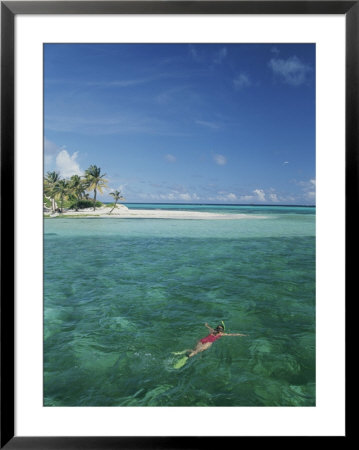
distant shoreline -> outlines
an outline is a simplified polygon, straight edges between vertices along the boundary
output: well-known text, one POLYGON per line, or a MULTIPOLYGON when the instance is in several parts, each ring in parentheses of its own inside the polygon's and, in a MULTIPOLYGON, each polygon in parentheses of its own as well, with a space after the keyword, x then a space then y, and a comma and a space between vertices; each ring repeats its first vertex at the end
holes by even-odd
MULTIPOLYGON (((238 207, 236 206, 245 207, 283 207, 294 208, 298 207, 303 208, 316 208, 316 205, 288 204, 235 204, 213 203, 181 203, 159 202, 125 202, 124 205, 167 205, 190 206, 196 206, 200 207, 200 206, 233 207, 238 207)), ((105 201, 104 204, 108 204, 105 201)))
POLYGON ((93 211, 93 208, 89 208, 81 211, 69 210, 59 213, 52 214, 48 212, 45 212, 45 218, 96 218, 129 219, 133 218, 160 219, 194 219, 198 220, 203 219, 219 220, 228 219, 234 220, 245 219, 263 219, 267 217, 265 216, 246 214, 232 214, 207 212, 189 211, 165 210, 156 210, 130 209, 123 205, 118 205, 118 207, 111 212, 112 207, 100 207, 93 211))

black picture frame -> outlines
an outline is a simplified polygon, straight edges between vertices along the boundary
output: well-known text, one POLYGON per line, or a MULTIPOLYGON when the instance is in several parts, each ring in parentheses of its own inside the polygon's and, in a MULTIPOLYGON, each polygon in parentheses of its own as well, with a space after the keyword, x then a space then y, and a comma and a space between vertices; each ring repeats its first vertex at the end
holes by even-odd
MULTIPOLYGON (((1 1, 1 199, 3 204, 5 192, 7 205, 14 203, 14 119, 15 115, 14 102, 14 17, 19 14, 301 14, 330 14, 345 15, 346 23, 346 192, 345 200, 346 216, 345 240, 346 244, 346 293, 351 292, 356 274, 355 264, 351 264, 353 251, 357 246, 358 241, 355 221, 351 219, 350 211, 358 205, 358 201, 359 107, 359 1, 272 1, 268 0, 260 1, 149 1, 1 1)), ((27 437, 14 435, 15 414, 14 395, 14 336, 15 332, 14 315, 14 285, 15 281, 14 266, 14 232, 15 216, 7 213, 5 221, 2 207, 0 213, 1 235, 1 435, 0 448, 14 449, 120 449, 196 448, 229 444, 226 437, 98 437, 27 437)), ((349 437, 348 421, 346 424, 346 434, 344 438, 349 437)), ((346 411, 348 411, 348 397, 346 397, 346 411)), ((237 440, 237 436, 227 438, 237 440)), ((348 336, 346 327, 346 342, 348 336)))

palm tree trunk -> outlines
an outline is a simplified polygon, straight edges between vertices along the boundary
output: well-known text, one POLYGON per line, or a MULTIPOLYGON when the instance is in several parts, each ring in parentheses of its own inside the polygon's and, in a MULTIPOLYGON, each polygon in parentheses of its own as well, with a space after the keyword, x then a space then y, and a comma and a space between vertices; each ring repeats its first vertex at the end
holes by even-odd
POLYGON ((94 192, 94 212, 96 208, 96 198, 97 192, 95 187, 94 192))
POLYGON ((110 212, 109 214, 111 214, 114 209, 115 209, 117 202, 117 201, 116 199, 114 206, 110 212))

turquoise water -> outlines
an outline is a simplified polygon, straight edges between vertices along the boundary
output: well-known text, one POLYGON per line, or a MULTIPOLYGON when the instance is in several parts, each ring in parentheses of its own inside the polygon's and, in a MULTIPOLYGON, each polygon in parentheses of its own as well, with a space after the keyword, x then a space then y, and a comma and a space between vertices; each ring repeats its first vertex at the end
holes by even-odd
POLYGON ((142 203, 122 203, 130 208, 135 209, 150 210, 154 209, 165 210, 174 210, 212 212, 234 213, 242 213, 259 214, 270 213, 291 214, 295 213, 306 214, 311 214, 315 211, 315 207, 291 206, 292 207, 284 206, 274 206, 266 205, 268 206, 246 205, 228 205, 206 204, 201 205, 195 204, 170 204, 162 203, 156 204, 142 203))
MULTIPOLYGON (((315 406, 315 207, 229 207, 206 205, 141 205, 143 209, 155 208, 247 213, 267 217, 238 220, 209 220, 65 218, 44 219, 44 406, 315 406), (199 339, 208 334, 204 322, 216 325, 225 320, 227 331, 245 333, 248 337, 222 337, 208 350, 192 358, 180 370, 172 368, 179 357, 171 353, 193 347, 199 339)), ((140 205, 127 205, 139 209, 140 205)))

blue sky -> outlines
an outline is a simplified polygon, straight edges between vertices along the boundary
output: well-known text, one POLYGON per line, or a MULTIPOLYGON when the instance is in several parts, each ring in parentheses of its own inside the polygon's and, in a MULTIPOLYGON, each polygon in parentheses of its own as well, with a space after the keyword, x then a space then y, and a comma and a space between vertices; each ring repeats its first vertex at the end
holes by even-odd
POLYGON ((100 199, 107 202, 113 198, 107 194, 115 189, 120 190, 128 202, 259 204, 315 204, 315 45, 307 44, 75 44, 45 44, 44 52, 44 171, 57 170, 65 177, 82 173, 92 164, 98 165, 107 176, 109 188, 100 199))

